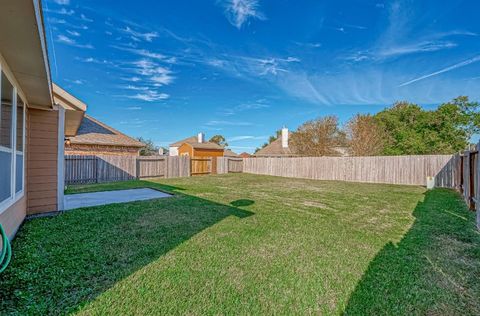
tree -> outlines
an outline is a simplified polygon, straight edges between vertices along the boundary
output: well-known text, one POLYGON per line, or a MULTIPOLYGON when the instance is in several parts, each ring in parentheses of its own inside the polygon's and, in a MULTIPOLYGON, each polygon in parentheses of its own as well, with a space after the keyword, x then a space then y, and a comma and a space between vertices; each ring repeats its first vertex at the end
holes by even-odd
POLYGON ((217 144, 222 147, 227 147, 228 145, 224 136, 220 135, 215 135, 210 138, 209 142, 212 142, 217 144))
POLYGON ((254 152, 255 153, 264 148, 276 140, 281 136, 281 130, 277 130, 274 135, 269 136, 268 142, 265 143, 261 146, 256 148, 254 152))
POLYGON ((141 148, 140 151, 140 156, 149 156, 156 155, 158 152, 159 147, 155 145, 153 141, 149 139, 145 139, 141 137, 140 136, 137 140, 145 144, 145 147, 141 148))
POLYGON ((335 149, 335 147, 342 146, 344 145, 345 137, 345 133, 339 129, 338 122, 338 118, 334 116, 327 116, 304 122, 291 136, 291 145, 295 150, 296 153, 305 156, 334 156, 339 154, 335 149))
POLYGON ((350 154, 354 156, 369 156, 380 155, 383 153, 387 140, 387 135, 385 130, 373 116, 357 114, 346 124, 346 132, 348 136, 350 154))
POLYGON ((375 117, 387 133, 387 143, 382 154, 391 155, 422 154, 451 154, 464 149, 468 146, 471 137, 474 133, 478 133, 480 129, 480 116, 479 111, 480 105, 476 102, 470 102, 467 97, 461 96, 441 105, 435 110, 428 111, 423 109, 417 105, 406 102, 398 102, 392 107, 384 110, 376 114, 375 117))

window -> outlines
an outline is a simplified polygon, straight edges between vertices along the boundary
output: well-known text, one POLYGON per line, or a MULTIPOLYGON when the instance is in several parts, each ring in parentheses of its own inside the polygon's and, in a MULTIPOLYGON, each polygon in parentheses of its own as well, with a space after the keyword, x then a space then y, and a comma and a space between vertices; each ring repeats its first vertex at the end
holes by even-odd
POLYGON ((1 100, 0 109, 0 203, 4 201, 12 196, 12 164, 13 140, 12 136, 13 118, 13 113, 12 109, 13 101, 13 86, 2 71, 1 80, 1 87, 0 96, 1 100))
POLYGON ((0 185, 0 213, 13 203, 23 196, 24 188, 25 152, 25 103, 16 92, 16 88, 0 68, 1 75, 0 80, 1 89, 0 90, 0 185))
POLYGON ((16 99, 17 103, 16 124, 16 147, 15 166, 16 170, 15 175, 15 193, 19 193, 23 191, 24 173, 24 141, 25 109, 25 104, 17 93, 16 99))

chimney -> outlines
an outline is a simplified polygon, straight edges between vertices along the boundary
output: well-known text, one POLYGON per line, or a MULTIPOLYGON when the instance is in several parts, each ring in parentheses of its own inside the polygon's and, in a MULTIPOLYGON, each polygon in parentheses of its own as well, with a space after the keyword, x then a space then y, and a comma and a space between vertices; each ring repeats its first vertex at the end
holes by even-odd
POLYGON ((199 134, 198 132, 198 143, 204 143, 205 139, 205 137, 204 133, 200 132, 199 134))
POLYGON ((281 132, 282 148, 287 148, 289 147, 288 143, 289 137, 289 133, 288 128, 284 127, 285 128, 282 128, 281 132))

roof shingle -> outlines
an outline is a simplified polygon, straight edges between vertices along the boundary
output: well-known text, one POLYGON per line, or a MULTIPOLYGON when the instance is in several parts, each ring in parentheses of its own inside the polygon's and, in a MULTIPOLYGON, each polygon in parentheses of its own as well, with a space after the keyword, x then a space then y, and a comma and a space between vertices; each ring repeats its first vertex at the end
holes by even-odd
POLYGON ((282 142, 281 138, 279 138, 274 141, 254 154, 254 156, 266 156, 270 157, 281 156, 298 156, 295 152, 291 147, 291 144, 289 147, 285 148, 282 147, 282 142))
POLYGON ((88 115, 85 115, 79 128, 76 136, 68 138, 72 144, 104 145, 111 146, 139 147, 143 147, 146 145, 141 142, 128 136, 101 122, 88 115))

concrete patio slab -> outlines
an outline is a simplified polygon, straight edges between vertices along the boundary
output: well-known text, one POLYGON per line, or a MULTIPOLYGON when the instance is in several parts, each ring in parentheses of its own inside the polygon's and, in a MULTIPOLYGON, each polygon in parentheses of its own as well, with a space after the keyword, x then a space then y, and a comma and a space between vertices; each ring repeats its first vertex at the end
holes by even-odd
POLYGON ((148 188, 121 190, 99 192, 65 195, 64 208, 65 210, 69 210, 83 207, 96 206, 117 203, 122 203, 145 200, 169 197, 173 195, 148 188))

